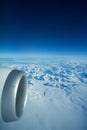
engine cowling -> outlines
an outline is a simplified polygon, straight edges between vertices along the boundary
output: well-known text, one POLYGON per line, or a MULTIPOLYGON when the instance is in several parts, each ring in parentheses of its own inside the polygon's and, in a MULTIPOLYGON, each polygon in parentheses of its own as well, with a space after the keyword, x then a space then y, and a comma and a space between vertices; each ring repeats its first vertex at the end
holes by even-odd
POLYGON ((3 122, 10 122, 15 121, 21 117, 25 108, 28 94, 28 86, 27 77, 25 73, 21 71, 14 69, 0 68, 0 121, 3 122))

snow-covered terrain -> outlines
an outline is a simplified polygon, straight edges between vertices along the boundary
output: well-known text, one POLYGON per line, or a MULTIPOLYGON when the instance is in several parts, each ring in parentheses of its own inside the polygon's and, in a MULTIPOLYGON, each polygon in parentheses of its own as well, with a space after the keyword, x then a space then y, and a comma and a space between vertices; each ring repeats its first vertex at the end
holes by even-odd
POLYGON ((26 109, 21 119, 18 121, 11 123, 4 124, 0 124, 0 130, 87 130, 87 65, 86 63, 76 62, 59 62, 55 64, 54 62, 44 63, 40 63, 36 62, 38 63, 12 63, 8 64, 4 63, 1 63, 1 66, 15 68, 25 71, 27 75, 28 79, 29 89, 28 88, 29 93, 27 105, 26 109))

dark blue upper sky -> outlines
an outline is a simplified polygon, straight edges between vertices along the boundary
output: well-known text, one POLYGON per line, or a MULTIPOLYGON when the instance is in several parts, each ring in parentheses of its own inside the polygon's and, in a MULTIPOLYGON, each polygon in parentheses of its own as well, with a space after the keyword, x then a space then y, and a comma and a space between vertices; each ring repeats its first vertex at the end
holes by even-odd
POLYGON ((87 5, 85 1, 75 0, 46 0, 39 0, 41 1, 35 0, 8 0, 4 1, 0 4, 0 53, 19 53, 45 54, 75 54, 87 54, 87 5))

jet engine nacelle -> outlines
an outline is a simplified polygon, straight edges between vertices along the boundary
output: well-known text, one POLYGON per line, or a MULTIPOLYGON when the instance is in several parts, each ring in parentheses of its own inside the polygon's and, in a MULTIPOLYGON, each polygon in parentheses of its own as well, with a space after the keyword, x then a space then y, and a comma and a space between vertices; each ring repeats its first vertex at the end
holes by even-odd
POLYGON ((14 121, 18 119, 22 116, 24 109, 25 108, 27 99, 28 91, 27 92, 28 87, 27 78, 24 72, 14 69, 0 68, 0 122, 10 122, 14 121))

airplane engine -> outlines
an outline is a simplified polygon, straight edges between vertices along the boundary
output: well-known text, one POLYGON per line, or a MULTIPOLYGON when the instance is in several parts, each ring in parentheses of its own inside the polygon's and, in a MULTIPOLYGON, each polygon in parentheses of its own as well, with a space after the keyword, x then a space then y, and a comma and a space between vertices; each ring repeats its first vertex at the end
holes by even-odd
POLYGON ((24 72, 14 69, 4 68, 0 68, 0 122, 10 122, 15 121, 21 117, 24 111, 26 104, 28 93, 28 84, 26 74, 24 72))

